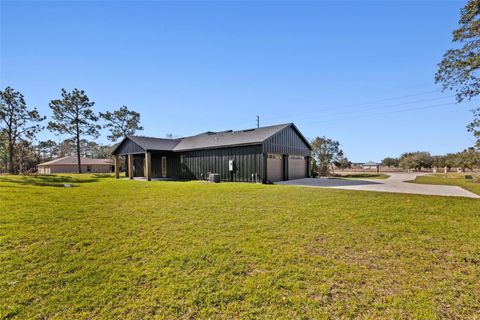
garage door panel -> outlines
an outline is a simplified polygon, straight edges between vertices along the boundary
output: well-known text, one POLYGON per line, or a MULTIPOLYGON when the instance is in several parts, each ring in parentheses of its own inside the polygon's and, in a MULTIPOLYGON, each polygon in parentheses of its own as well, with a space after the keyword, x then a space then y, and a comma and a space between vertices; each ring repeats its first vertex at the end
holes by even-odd
POLYGON ((303 178, 307 176, 307 160, 302 156, 289 156, 288 161, 288 178, 291 179, 298 179, 303 178))
POLYGON ((272 181, 270 182, 282 181, 283 179, 283 160, 281 155, 269 154, 267 157, 267 180, 272 181))

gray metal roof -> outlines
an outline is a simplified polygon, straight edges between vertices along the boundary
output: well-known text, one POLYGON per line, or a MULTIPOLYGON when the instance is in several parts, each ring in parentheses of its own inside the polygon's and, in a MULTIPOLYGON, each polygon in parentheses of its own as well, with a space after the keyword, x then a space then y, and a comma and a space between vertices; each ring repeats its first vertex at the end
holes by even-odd
MULTIPOLYGON (((77 156, 67 156, 60 158, 56 159, 46 162, 38 164, 37 166, 44 166, 67 165, 77 165, 78 163, 77 156)), ((112 159, 102 159, 94 158, 80 157, 80 161, 82 165, 112 165, 113 161, 112 159)))
MULTIPOLYGON (((166 139, 150 137, 136 136, 129 136, 122 141, 113 153, 114 153, 126 139, 129 139, 140 147, 145 150, 180 151, 211 148, 225 147, 230 146, 258 144, 263 142, 274 135, 287 127, 292 126, 298 131, 292 122, 286 124, 282 124, 236 131, 230 130, 215 132, 209 131, 193 136, 186 137, 178 139, 166 139)), ((308 143, 302 135, 303 139, 308 143)))
POLYGON ((145 150, 173 150, 176 145, 182 140, 180 139, 166 139, 150 137, 136 136, 129 136, 128 138, 141 147, 145 150))
POLYGON ((217 132, 206 132, 198 135, 187 137, 181 140, 174 149, 174 151, 179 151, 229 146, 252 144, 261 143, 283 129, 291 125, 292 124, 280 124, 282 125, 277 125, 257 128, 235 131, 230 130, 217 132))

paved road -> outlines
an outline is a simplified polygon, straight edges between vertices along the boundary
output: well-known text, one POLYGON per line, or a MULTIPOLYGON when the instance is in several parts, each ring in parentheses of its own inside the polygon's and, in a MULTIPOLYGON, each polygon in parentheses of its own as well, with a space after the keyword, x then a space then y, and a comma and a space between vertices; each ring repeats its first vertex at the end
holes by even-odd
POLYGON ((414 180, 419 175, 423 175, 426 173, 389 173, 390 177, 386 179, 367 179, 357 180, 321 178, 307 178, 278 182, 278 184, 318 187, 335 188, 339 189, 358 190, 384 192, 405 193, 431 195, 452 196, 475 198, 480 198, 480 196, 457 186, 433 185, 419 184, 409 183, 404 181, 414 180))

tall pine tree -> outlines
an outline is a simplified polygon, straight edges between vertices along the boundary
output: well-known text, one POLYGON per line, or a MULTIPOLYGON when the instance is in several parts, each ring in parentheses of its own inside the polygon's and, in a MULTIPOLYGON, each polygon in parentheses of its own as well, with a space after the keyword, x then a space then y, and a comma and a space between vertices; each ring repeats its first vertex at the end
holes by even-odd
POLYGON ((140 124, 140 114, 132 110, 129 110, 127 106, 123 106, 120 108, 112 112, 100 113, 100 115, 106 122, 103 128, 107 128, 110 130, 110 134, 108 137, 109 141, 115 142, 129 135, 134 135, 136 131, 140 131, 144 129, 140 124))
POLYGON ((23 139, 31 139, 43 128, 40 123, 46 118, 41 116, 40 115, 36 108, 28 109, 26 103, 22 94, 10 87, 7 87, 4 91, 0 91, 0 120, 1 130, 3 131, 7 141, 8 149, 8 170, 10 174, 17 173, 16 163, 15 150, 18 143, 23 139))
POLYGON ((76 146, 76 152, 78 164, 78 172, 82 173, 81 164, 81 151, 80 144, 83 136, 87 136, 98 137, 100 126, 97 124, 98 118, 94 113, 92 109, 94 102, 89 100, 89 99, 83 90, 75 89, 71 92, 67 92, 64 88, 61 92, 62 99, 52 100, 49 105, 53 112, 53 119, 56 121, 50 121, 48 125, 48 129, 63 134, 70 135, 72 139, 74 139, 76 146))

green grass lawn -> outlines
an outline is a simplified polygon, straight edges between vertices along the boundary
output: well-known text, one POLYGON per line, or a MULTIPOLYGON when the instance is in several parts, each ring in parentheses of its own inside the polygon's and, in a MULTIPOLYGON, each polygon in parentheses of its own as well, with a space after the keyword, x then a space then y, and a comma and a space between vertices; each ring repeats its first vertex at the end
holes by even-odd
POLYGON ((422 176, 417 176, 415 180, 409 182, 423 184, 446 185, 454 185, 459 186, 476 194, 480 195, 480 183, 477 183, 470 180, 465 179, 465 175, 469 174, 450 174, 446 176, 442 174, 438 174, 434 175, 422 176))
POLYGON ((116 181, 108 176, 68 176, 18 177, 0 176, 0 318, 73 319, 217 318, 228 319, 263 318, 267 319, 376 318, 405 319, 420 318, 476 318, 480 313, 480 201, 475 199, 252 184, 234 183, 116 181), (70 188, 63 187, 63 183, 73 184, 70 188))

